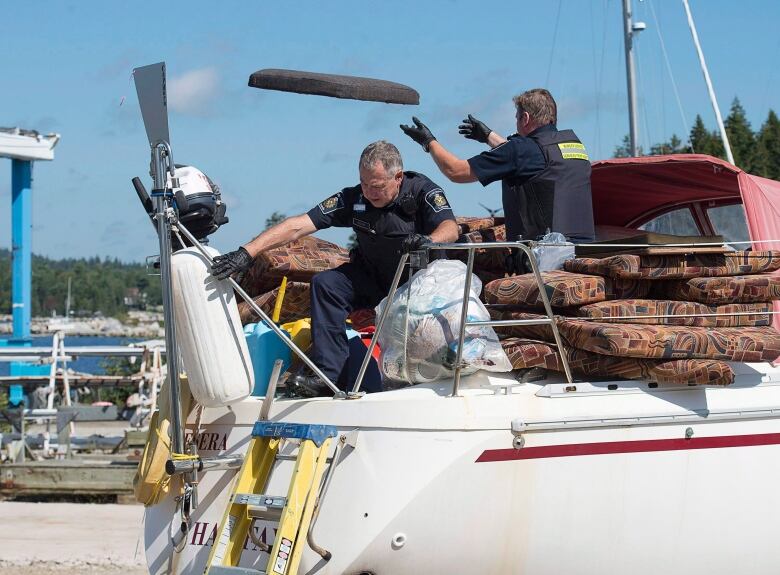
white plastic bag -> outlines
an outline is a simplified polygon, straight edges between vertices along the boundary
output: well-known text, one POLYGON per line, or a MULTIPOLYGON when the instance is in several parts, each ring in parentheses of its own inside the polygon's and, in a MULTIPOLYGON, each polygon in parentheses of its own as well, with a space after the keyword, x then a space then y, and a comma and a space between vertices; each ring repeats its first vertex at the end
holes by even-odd
MULTIPOLYGON (((377 340, 381 349, 381 369, 386 380, 397 383, 423 383, 453 376, 459 333, 463 293, 465 288, 466 268, 465 263, 455 260, 435 260, 426 269, 416 272, 411 280, 398 289, 393 299, 387 319, 377 340)), ((499 372, 511 371, 511 364, 491 327, 466 327, 462 359, 466 366, 461 373, 466 374, 482 369, 499 372)), ((482 285, 480 279, 473 275, 466 321, 485 321, 490 319, 489 313, 478 298, 482 285)), ((386 297, 376 308, 378 318, 387 302, 386 297)))
POLYGON ((559 270, 563 269, 564 262, 575 257, 575 251, 574 244, 567 241, 563 234, 556 232, 552 232, 543 236, 536 247, 532 248, 533 253, 541 272, 548 271, 559 270))

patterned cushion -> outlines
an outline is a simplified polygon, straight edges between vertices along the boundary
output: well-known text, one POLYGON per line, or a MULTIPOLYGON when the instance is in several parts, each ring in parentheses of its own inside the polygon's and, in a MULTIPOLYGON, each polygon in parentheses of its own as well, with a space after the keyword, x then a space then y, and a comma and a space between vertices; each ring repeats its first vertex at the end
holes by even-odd
MULTIPOLYGON (((605 283, 603 277, 591 275, 575 274, 563 271, 552 271, 542 273, 546 291, 552 306, 567 307, 605 301, 605 283)), ((489 304, 504 304, 536 307, 544 307, 539 296, 538 287, 534 274, 525 274, 495 280, 485 286, 483 292, 484 301, 489 304)))
MULTIPOLYGON (((552 342, 555 342, 551 328, 547 325, 518 325, 518 326, 494 327, 495 332, 500 336, 507 336, 552 342)), ((492 320, 510 320, 545 319, 546 315, 517 310, 495 308, 492 307, 488 309, 492 320)))
MULTIPOLYGON (((301 282, 288 282, 280 314, 279 323, 286 323, 311 316, 310 307, 310 284, 301 282)), ((279 291, 278 287, 270 291, 254 298, 254 302, 270 317, 272 315, 279 291)), ((237 305, 242 325, 259 321, 259 317, 246 302, 242 301, 237 305)))
POLYGON ((315 273, 336 267, 349 261, 349 255, 347 250, 333 243, 311 236, 307 236, 281 247, 268 250, 256 257, 253 266, 248 272, 243 280, 241 285, 251 297, 267 292, 279 286, 283 277, 287 276, 289 281, 304 282, 309 282, 315 273))
POLYGON ((724 304, 765 302, 773 300, 780 300, 780 276, 767 275, 758 275, 723 277, 696 278, 680 281, 659 282, 653 291, 654 297, 691 301, 714 305, 724 304))
POLYGON ((348 319, 351 321, 353 330, 360 331, 370 326, 374 326, 376 321, 376 315, 374 309, 369 309, 356 309, 350 314, 348 319))
POLYGON ((700 277, 716 277, 763 273, 780 269, 780 251, 735 251, 718 254, 636 255, 620 255, 604 258, 576 258, 565 263, 565 269, 572 272, 603 275, 616 278, 633 279, 682 279, 700 277))
POLYGON ((775 361, 780 355, 780 333, 770 327, 733 327, 715 328, 604 323, 567 319, 558 323, 559 330, 570 345, 577 348, 606 355, 641 358, 676 359, 700 358, 747 362, 775 361))
MULTIPOLYGON (((494 249, 479 249, 475 251, 474 272, 489 271, 503 273, 505 269, 505 260, 508 250, 496 248, 494 249)), ((496 226, 477 230, 462 234, 458 239, 458 243, 475 243, 498 242, 506 241, 505 230, 504 224, 496 226)), ((467 260, 468 252, 464 250, 449 250, 446 255, 451 259, 456 259, 466 262, 467 260)))
POLYGON ((467 234, 467 233, 493 227, 503 223, 505 218, 501 217, 457 217, 456 221, 459 227, 459 234, 467 234))
POLYGON ((645 298, 650 294, 654 284, 653 282, 642 280, 613 278, 605 277, 606 300, 645 298))
POLYGON ((578 316, 595 318, 612 323, 622 323, 714 327, 750 327, 770 325, 771 319, 769 313, 772 309, 772 303, 731 304, 716 306, 692 302, 664 300, 627 299, 615 301, 600 302, 583 306, 576 310, 578 316), (605 320, 604 318, 611 317, 615 318, 629 316, 655 316, 664 315, 679 316, 666 318, 619 319, 605 320), (752 315, 742 315, 715 317, 706 314, 728 314, 731 313, 748 313, 752 315), (687 314, 692 317, 678 317, 687 314))
MULTIPOLYGON (((699 359, 655 360, 616 357, 597 354, 572 348, 567 348, 567 356, 571 370, 575 374, 587 377, 613 377, 623 379, 640 379, 663 384, 682 385, 728 385, 734 382, 735 373, 725 361, 699 359)), ((555 371, 563 371, 555 346, 542 342, 511 338, 502 341, 502 345, 514 369, 541 367, 555 371)))

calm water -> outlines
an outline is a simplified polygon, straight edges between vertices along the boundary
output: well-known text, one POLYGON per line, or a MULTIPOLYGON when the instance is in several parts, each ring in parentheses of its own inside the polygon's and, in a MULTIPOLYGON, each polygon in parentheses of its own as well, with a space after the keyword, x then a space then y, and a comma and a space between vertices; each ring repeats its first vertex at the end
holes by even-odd
MULTIPOLYGON (((129 338, 84 336, 66 336, 65 341, 66 348, 80 346, 96 346, 125 345, 143 340, 139 338, 129 338)), ((80 358, 75 361, 68 363, 68 367, 80 372, 95 374, 101 374, 105 371, 101 368, 100 363, 106 358, 92 357, 80 358)), ((52 343, 52 336, 34 336, 32 346, 50 346, 52 343)), ((5 362, 0 362, 0 376, 9 375, 9 364, 5 362)))

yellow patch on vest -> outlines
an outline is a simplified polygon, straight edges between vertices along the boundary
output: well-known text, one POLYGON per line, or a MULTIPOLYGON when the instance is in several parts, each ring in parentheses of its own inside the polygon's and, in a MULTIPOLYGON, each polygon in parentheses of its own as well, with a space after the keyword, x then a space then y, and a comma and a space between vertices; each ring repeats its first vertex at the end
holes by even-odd
POLYGON ((568 142, 564 143, 559 143, 558 146, 561 152, 563 159, 572 159, 589 160, 589 157, 583 144, 576 142, 568 142))

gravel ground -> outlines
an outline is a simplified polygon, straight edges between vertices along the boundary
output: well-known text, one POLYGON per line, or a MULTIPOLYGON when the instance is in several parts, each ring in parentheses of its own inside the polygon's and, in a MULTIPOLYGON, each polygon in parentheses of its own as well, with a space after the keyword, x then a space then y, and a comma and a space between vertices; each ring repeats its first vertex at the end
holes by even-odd
POLYGON ((0 502, 0 550, 0 575, 56 575, 68 573, 90 575, 140 575, 146 573, 142 536, 143 507, 138 505, 0 502))

